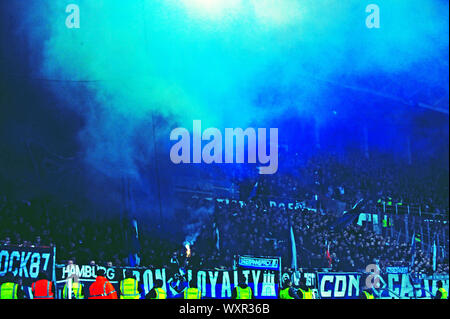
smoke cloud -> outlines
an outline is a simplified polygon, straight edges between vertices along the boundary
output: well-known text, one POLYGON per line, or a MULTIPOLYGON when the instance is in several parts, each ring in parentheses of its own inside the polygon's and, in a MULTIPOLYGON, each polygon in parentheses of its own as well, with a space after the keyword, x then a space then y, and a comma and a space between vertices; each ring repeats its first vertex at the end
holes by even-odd
MULTIPOLYGON (((137 1, 109 0, 105 1, 73 0, 80 8, 80 29, 69 29, 65 26, 67 2, 47 0, 22 5, 22 33, 36 50, 29 53, 33 64, 32 77, 85 82, 86 92, 70 96, 55 86, 54 94, 65 98, 67 107, 80 112, 86 120, 86 125, 78 134, 85 151, 85 161, 105 174, 139 176, 139 164, 149 160, 152 151, 141 142, 151 141, 153 134, 149 124, 155 114, 166 119, 167 130, 178 126, 191 128, 193 119, 200 119, 205 127, 269 127, 272 120, 285 115, 312 114, 319 121, 326 121, 327 115, 320 110, 332 100, 325 82, 339 83, 343 78, 362 78, 369 82, 371 77, 407 74, 409 79, 433 83, 442 79, 433 67, 434 61, 448 55, 448 2, 417 0, 376 0, 381 16, 381 29, 367 29, 365 22, 367 1, 297 0, 197 0, 137 1), (292 98, 281 98, 271 102, 257 99, 266 90, 277 90, 292 98)), ((169 144, 169 136, 161 135, 162 142, 169 144)))

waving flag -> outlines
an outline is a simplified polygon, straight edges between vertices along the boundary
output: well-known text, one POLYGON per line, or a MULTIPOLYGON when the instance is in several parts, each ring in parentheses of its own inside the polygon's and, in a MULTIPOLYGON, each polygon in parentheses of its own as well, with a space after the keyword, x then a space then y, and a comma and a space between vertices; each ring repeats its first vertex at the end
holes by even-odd
POLYGON ((332 258, 330 252, 330 244, 327 240, 325 244, 326 246, 326 257, 328 261, 329 267, 333 266, 332 265, 332 258))
POLYGON ((433 247, 433 272, 437 271, 436 270, 437 262, 437 251, 436 240, 434 240, 433 247))
POLYGON ((361 212, 361 204, 363 200, 364 199, 360 199, 353 207, 353 208, 348 211, 344 211, 342 215, 331 227, 331 229, 337 228, 338 229, 343 229, 357 220, 361 212))
POLYGON ((414 266, 415 254, 416 239, 415 232, 414 232, 412 237, 411 250, 411 264, 410 268, 412 268, 414 266))
POLYGON ((256 196, 257 192, 258 185, 259 181, 256 181, 256 182, 253 187, 251 191, 248 199, 250 200, 254 198, 256 196))
POLYGON ((213 226, 213 235, 216 243, 216 247, 217 251, 220 251, 220 235, 218 226, 214 221, 213 226))
POLYGON ((297 270, 297 254, 296 245, 293 228, 291 224, 290 229, 291 247, 292 253, 292 257, 291 268, 293 268, 296 272, 297 270))
POLYGON ((129 230, 130 249, 129 256, 129 266, 132 267, 139 266, 140 264, 140 246, 138 230, 138 225, 137 220, 133 218, 131 221, 131 224, 129 230))

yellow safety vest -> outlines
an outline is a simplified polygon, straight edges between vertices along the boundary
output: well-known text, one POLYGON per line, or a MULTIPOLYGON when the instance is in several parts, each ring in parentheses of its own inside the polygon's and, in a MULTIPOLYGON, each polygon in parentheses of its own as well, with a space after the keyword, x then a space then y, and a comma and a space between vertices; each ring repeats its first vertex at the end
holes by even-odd
POLYGON ((7 283, 3 283, 0 287, 0 299, 18 299, 17 295, 18 285, 14 283, 8 282, 7 283))
POLYGON ((126 278, 120 282, 120 293, 121 291, 120 299, 140 299, 140 295, 138 289, 138 282, 136 279, 132 278, 126 278))
POLYGON ((391 218, 389 218, 385 216, 383 220, 382 221, 382 226, 386 228, 386 227, 391 226, 392 226, 392 222, 391 218), (389 224, 388 222, 389 220, 389 224))
POLYGON ((447 291, 443 288, 442 288, 437 289, 441 292, 441 299, 447 299, 448 295, 447 291))
POLYGON ((290 288, 289 287, 281 290, 280 291, 280 299, 295 299, 289 295, 289 290, 290 288))
POLYGON ((153 299, 167 299, 167 293, 161 288, 155 288, 156 296, 157 297, 153 299))
POLYGON ((366 297, 366 299, 375 299, 374 296, 366 291, 364 291, 364 293, 366 297))
POLYGON ((306 290, 302 290, 300 287, 299 289, 302 293, 302 299, 313 299, 313 293, 311 289, 309 287, 307 291, 306 290))
POLYGON ((184 299, 201 299, 201 291, 199 289, 195 288, 186 288, 184 292, 184 299))
MULTIPOLYGON (((72 285, 72 298, 77 299, 84 299, 83 291, 82 288, 82 284, 81 284, 77 282, 73 282, 72 285)), ((63 289, 63 299, 68 299, 68 285, 66 284, 63 289)))
POLYGON ((236 287, 237 293, 236 299, 251 299, 252 297, 252 291, 250 287, 242 288, 238 286, 236 287))

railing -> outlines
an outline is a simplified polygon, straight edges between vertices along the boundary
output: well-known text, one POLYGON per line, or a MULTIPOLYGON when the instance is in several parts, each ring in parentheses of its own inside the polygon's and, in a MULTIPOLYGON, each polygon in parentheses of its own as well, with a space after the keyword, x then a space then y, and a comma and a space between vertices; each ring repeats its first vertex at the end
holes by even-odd
POLYGON ((382 213, 389 213, 397 215, 411 215, 436 218, 436 217, 445 219, 446 217, 448 220, 448 211, 438 212, 432 212, 425 208, 423 208, 419 205, 409 204, 406 205, 397 203, 392 205, 387 205, 383 203, 382 213))

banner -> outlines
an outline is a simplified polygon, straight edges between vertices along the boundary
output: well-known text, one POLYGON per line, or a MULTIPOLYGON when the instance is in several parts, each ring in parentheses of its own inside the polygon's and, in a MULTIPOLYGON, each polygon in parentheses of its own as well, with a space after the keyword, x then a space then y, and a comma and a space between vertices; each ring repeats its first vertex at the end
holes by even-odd
POLYGON ((290 279, 294 288, 299 287, 300 283, 300 279, 303 278, 305 279, 305 283, 307 287, 311 288, 312 291, 315 299, 319 299, 318 295, 319 297, 317 286, 317 279, 316 272, 313 270, 309 270, 303 269, 303 271, 302 272, 298 271, 294 272, 286 272, 282 274, 281 282, 284 282, 285 279, 290 279))
MULTIPOLYGON (((239 269, 237 270, 211 270, 187 271, 187 278, 196 280, 198 286, 202 293, 203 298, 227 299, 231 297, 231 292, 238 282, 239 274, 243 274, 257 299, 269 299, 278 298, 280 279, 287 277, 291 278, 294 286, 298 286, 301 275, 306 278, 306 285, 312 288, 321 299, 354 299, 359 298, 361 273, 350 272, 332 273, 325 270, 316 273, 313 269, 295 273, 283 273, 282 278, 279 271, 256 269, 239 269)), ((449 275, 424 276, 416 277, 411 282, 409 274, 384 273, 379 277, 380 287, 374 291, 376 298, 386 299, 399 298, 405 299, 416 298, 432 298, 436 293, 438 280, 442 280, 444 289, 449 290, 449 275)), ((178 298, 185 287, 185 283, 177 281, 175 274, 164 268, 149 268, 99 267, 104 269, 107 277, 115 287, 119 291, 118 283, 122 280, 126 270, 131 269, 136 279, 138 279, 143 291, 142 299, 152 289, 155 281, 161 279, 169 298, 178 298)), ((96 266, 84 265, 80 266, 76 265, 69 271, 65 265, 56 265, 57 293, 59 297, 68 277, 76 274, 82 284, 89 286, 95 279, 95 272, 96 266)))
POLYGON ((410 278, 409 274, 387 274, 380 277, 380 288, 375 291, 382 298, 390 299, 395 298, 400 298, 404 299, 413 298, 432 298, 435 294, 437 290, 437 284, 438 280, 442 280, 443 286, 448 292, 449 286, 449 277, 448 275, 437 277, 414 278, 410 278))
MULTIPOLYGON (((263 199, 265 200, 260 199, 271 207, 277 207, 282 208, 282 207, 288 210, 299 210, 306 209, 310 211, 316 211, 316 209, 307 206, 305 202, 295 201, 296 200, 286 201, 278 199, 263 199)), ((237 203, 242 207, 246 205, 245 201, 226 198, 216 198, 217 202, 228 204, 233 203, 237 203)), ((205 198, 208 199, 213 199, 211 198, 205 198)))
MULTIPOLYGON (((405 299, 426 298, 428 299, 433 298, 437 290, 437 281, 442 280, 444 288, 448 291, 449 287, 449 275, 416 278, 411 280, 409 274, 396 274, 391 273, 378 276, 380 287, 374 290, 376 298, 385 299, 405 299)), ((359 297, 360 290, 360 286, 359 282, 361 278, 361 273, 317 273, 318 290, 322 299, 355 299, 359 297)))
POLYGON ((252 269, 261 269, 276 270, 280 270, 280 258, 278 257, 263 257, 243 256, 239 256, 238 259, 238 266, 240 267, 252 269))
POLYGON ((386 267, 386 273, 403 274, 407 274, 409 270, 409 267, 396 267, 392 266, 390 267, 386 267))
MULTIPOLYGON (((270 299, 278 297, 279 283, 279 271, 254 269, 240 270, 201 270, 197 271, 187 270, 187 278, 196 280, 198 287, 202 293, 202 297, 207 299, 209 298, 222 299, 231 298, 231 294, 233 289, 238 283, 239 274, 243 274, 247 280, 248 285, 252 289, 255 298, 270 299)), ((114 285, 117 291, 119 291, 119 282, 122 280, 126 270, 131 269, 135 277, 139 282, 144 290, 142 298, 153 288, 154 282, 158 279, 162 280, 169 298, 177 298, 184 289, 186 285, 176 283, 177 279, 164 268, 136 268, 114 267, 99 267, 105 270, 107 279, 114 285)), ((59 297, 68 277, 76 275, 80 283, 90 286, 95 279, 95 274, 96 266, 84 265, 77 265, 70 270, 64 265, 57 265, 56 270, 57 288, 59 297)))
POLYGON ((35 282, 40 272, 45 273, 49 279, 53 279, 55 249, 51 247, 26 247, 0 246, 0 277, 10 274, 16 278, 20 278, 24 286, 30 286, 32 282, 35 282))
POLYGON ((300 277, 304 277, 306 281, 306 285, 314 290, 317 286, 316 273, 313 271, 303 270, 303 272, 298 271, 296 272, 284 272, 282 275, 281 282, 282 282, 286 279, 290 279, 294 287, 298 287, 300 283, 300 277))
POLYGON ((317 277, 318 289, 319 294, 322 299, 357 299, 360 293, 359 288, 359 282, 361 277, 361 273, 317 273, 317 277))
POLYGON ((202 270, 193 275, 197 280, 198 286, 202 291, 203 296, 207 298, 215 298, 222 299, 231 297, 231 292, 238 283, 239 274, 242 273, 247 279, 248 286, 252 289, 254 297, 257 299, 274 299, 278 298, 279 284, 279 272, 272 270, 248 269, 250 270, 219 270, 210 270, 204 271, 202 270))

